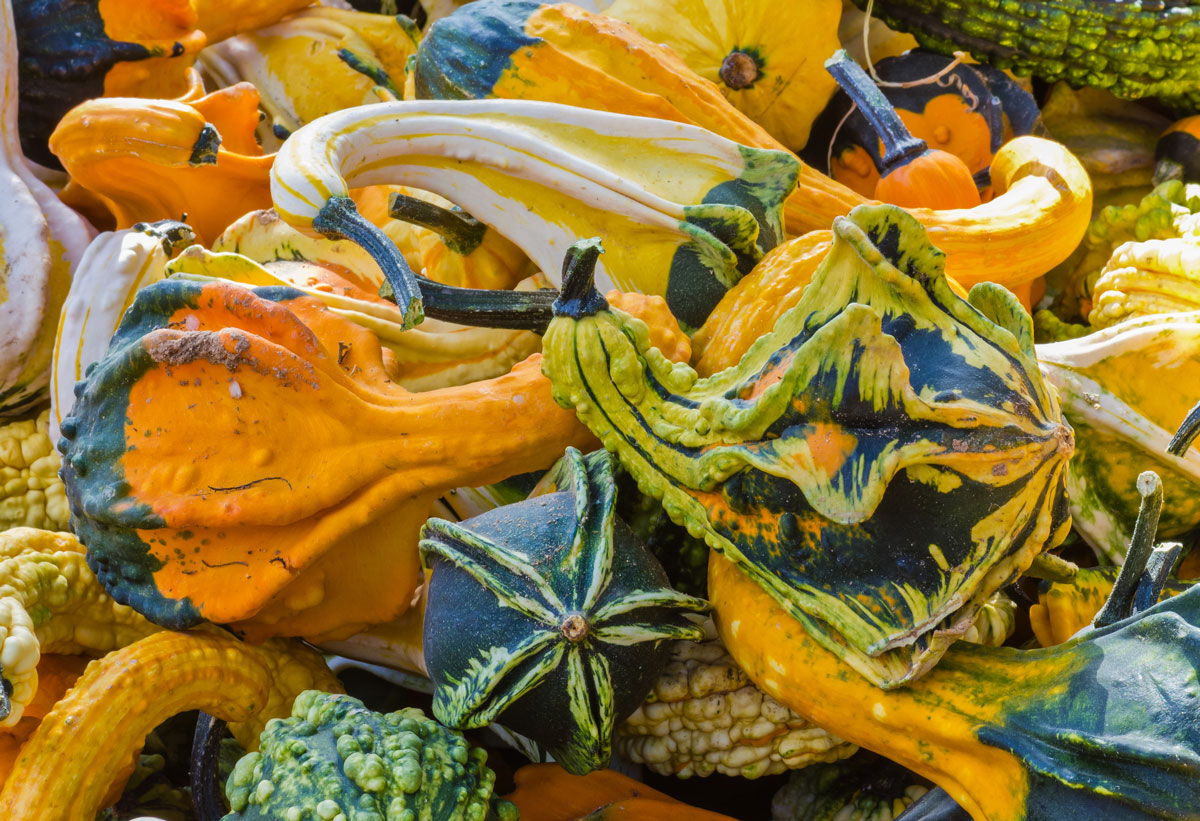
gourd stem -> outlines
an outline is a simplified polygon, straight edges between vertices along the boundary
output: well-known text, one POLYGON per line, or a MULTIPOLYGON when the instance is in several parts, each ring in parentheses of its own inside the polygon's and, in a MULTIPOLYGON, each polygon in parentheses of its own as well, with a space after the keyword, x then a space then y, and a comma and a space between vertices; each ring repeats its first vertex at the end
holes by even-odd
POLYGON ((1025 575, 1029 577, 1058 583, 1071 584, 1075 581, 1079 567, 1073 563, 1053 554, 1043 553, 1036 556, 1025 575))
POLYGON ((1163 501, 1162 481, 1154 471, 1145 471, 1137 479, 1137 489, 1142 498, 1125 560, 1107 600, 1092 622, 1093 627, 1100 628, 1116 623, 1129 615, 1140 579, 1152 552, 1163 501))
POLYGON ((417 280, 421 289, 425 314, 434 319, 470 326, 533 331, 540 334, 544 332, 554 315, 553 308, 559 292, 548 289, 532 291, 516 291, 461 288, 442 284, 418 275, 417 280))
POLYGON ((1179 457, 1183 457, 1191 446, 1193 442, 1200 433, 1200 403, 1197 403, 1189 412, 1168 444, 1167 453, 1179 457))
POLYGON ((467 256, 481 244, 488 227, 467 213, 442 207, 417 198, 394 192, 389 199, 389 215, 393 218, 432 230, 441 236, 447 248, 457 254, 467 256))
POLYGON ((1153 606, 1158 603, 1170 573, 1183 547, 1180 542, 1168 542, 1157 546, 1153 549, 1135 593, 1131 616, 1153 606))
POLYGON ((602 295, 595 289, 594 278, 596 261, 603 250, 599 237, 578 241, 569 248, 562 268, 562 287, 560 297, 554 302, 553 311, 555 316, 564 316, 576 319, 593 315, 608 308, 608 304, 602 295))
POLYGON ((328 199, 313 220, 313 228, 324 236, 334 239, 349 239, 367 251, 380 267, 390 285, 393 297, 402 314, 402 328, 407 329, 416 326, 423 318, 422 291, 418 285, 416 276, 399 251, 383 231, 360 215, 352 199, 344 196, 335 196, 328 199))
POLYGON ((855 104, 880 138, 884 147, 880 170, 881 177, 886 176, 897 167, 904 165, 928 151, 928 146, 924 141, 914 137, 897 114, 893 106, 861 67, 843 49, 839 49, 825 64, 826 69, 855 104))
POLYGON ((752 55, 740 50, 733 50, 725 57, 718 72, 721 81, 728 87, 735 90, 741 90, 752 86, 760 76, 760 67, 757 59, 752 55))
POLYGON ((941 787, 935 787, 927 792, 915 801, 902 813, 896 817, 896 821, 971 821, 971 816, 964 810, 941 787))
POLYGON ((223 739, 229 735, 226 722, 201 710, 198 717, 192 745, 189 774, 192 801, 197 821, 219 821, 229 812, 224 800, 218 769, 220 752, 223 739))
POLYGON ((131 229, 161 240, 164 252, 169 258, 177 252, 195 244, 196 238, 194 231, 190 225, 176 220, 161 220, 150 223, 140 222, 133 225, 131 229))

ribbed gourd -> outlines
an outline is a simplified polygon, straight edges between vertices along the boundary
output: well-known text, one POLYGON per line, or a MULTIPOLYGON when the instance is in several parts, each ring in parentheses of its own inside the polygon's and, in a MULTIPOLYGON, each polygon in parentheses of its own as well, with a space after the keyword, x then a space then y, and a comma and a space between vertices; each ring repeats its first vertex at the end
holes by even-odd
POLYGON ((1067 467, 1066 479, 1074 527, 1105 562, 1122 563, 1138 504, 1135 481, 1141 471, 1154 470, 1164 477, 1166 503, 1158 526, 1162 538, 1178 538, 1200 523, 1200 450, 1191 447, 1180 457, 1165 452, 1174 432, 1197 399, 1194 387, 1200 381, 1200 312, 1151 315, 1130 319, 1082 337, 1036 346, 1043 378, 1058 390, 1064 415, 1076 432, 1076 450, 1067 467))
POLYGON ((17 527, 29 527, 52 531, 68 530, 69 513, 62 481, 58 474, 62 462, 53 444, 49 410, 43 410, 34 417, 16 420, 0 426, 0 531, 17 527))
POLYGON ((565 246, 600 233, 610 237, 611 255, 597 274, 601 286, 661 295, 681 321, 698 326, 722 294, 783 238, 781 203, 793 186, 799 163, 788 153, 744 147, 693 126, 540 102, 463 100, 383 103, 329 114, 297 131, 282 147, 272 168, 274 209, 292 226, 311 235, 354 239, 372 250, 408 320, 420 320, 420 298, 401 254, 357 213, 348 195, 351 187, 390 183, 415 185, 466 205, 473 216, 515 242, 552 280, 557 274, 565 246))
POLYGON ((619 0, 603 9, 603 14, 625 21, 650 40, 670 46, 697 75, 716 84, 726 99, 786 146, 797 151, 807 143, 810 126, 837 88, 819 62, 838 48, 838 22, 841 11, 841 0, 821 0, 781 5, 748 0, 674 0, 660 3, 649 0, 619 0))
POLYGON ((88 548, 88 561, 112 595, 161 625, 182 628, 206 620, 235 623, 247 636, 302 635, 316 640, 348 636, 367 624, 389 621, 408 608, 418 581, 417 533, 436 497, 455 487, 480 485, 550 465, 567 445, 591 441, 573 415, 554 405, 536 354, 504 376, 456 387, 411 394, 390 381, 376 334, 328 309, 322 301, 288 287, 246 288, 223 282, 199 283, 166 279, 139 292, 103 357, 76 387, 76 404, 62 424, 63 473, 76 532, 88 548))
POLYGON ((1063 477, 1073 438, 1054 393, 1038 375, 1030 319, 1005 289, 985 284, 973 289, 970 304, 953 294, 943 275, 942 258, 913 218, 893 206, 862 207, 834 223, 834 245, 796 306, 750 348, 739 364, 703 380, 687 365, 670 361, 648 345, 646 325, 608 307, 587 281, 587 263, 600 249, 581 249, 567 266, 578 276, 565 287, 543 341, 544 367, 559 402, 575 411, 669 515, 749 574, 823 645, 876 684, 890 688, 922 675, 969 626, 986 599, 1064 537, 1069 522, 1063 477))
POLYGON ((1127 242, 1117 248, 1092 286, 1092 309, 1086 318, 1094 328, 1105 328, 1127 319, 1151 315, 1200 310, 1200 235, 1141 242, 1127 242))
POLYGON ((673 590, 659 564, 615 513, 614 458, 602 449, 586 457, 571 448, 524 502, 500 507, 458 524, 431 518, 422 529, 421 552, 430 572, 424 628, 424 656, 434 687, 433 715, 449 726, 467 729, 498 722, 538 742, 569 772, 580 775, 608 765, 615 725, 640 704, 661 672, 672 639, 701 638, 704 631, 685 616, 708 608, 705 601, 673 590))
POLYGON ((772 799, 772 821, 895 821, 911 803, 926 793, 929 788, 918 777, 894 763, 868 752, 860 752, 848 760, 826 764, 819 764, 794 772, 772 799))

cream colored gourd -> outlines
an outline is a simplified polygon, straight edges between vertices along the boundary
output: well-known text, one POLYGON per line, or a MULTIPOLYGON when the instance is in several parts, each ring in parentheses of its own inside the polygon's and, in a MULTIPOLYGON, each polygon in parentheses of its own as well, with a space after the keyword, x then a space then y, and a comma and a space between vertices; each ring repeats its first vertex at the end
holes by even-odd
POLYGON ((123 313, 132 303, 137 291, 164 278, 164 265, 174 251, 194 241, 195 235, 187 225, 175 222, 164 222, 101 234, 91 243, 80 262, 61 312, 55 339, 51 385, 50 439, 57 443, 61 420, 69 413, 74 401, 74 385, 84 375, 88 366, 103 356, 123 313))
POLYGON ((0 416, 19 414, 43 399, 47 387, 58 312, 67 291, 72 271, 94 231, 84 219, 58 200, 53 191, 35 175, 21 151, 18 127, 18 59, 11 0, 0 0, 0 54, 3 60, 3 86, 0 90, 0 279, 0 416))

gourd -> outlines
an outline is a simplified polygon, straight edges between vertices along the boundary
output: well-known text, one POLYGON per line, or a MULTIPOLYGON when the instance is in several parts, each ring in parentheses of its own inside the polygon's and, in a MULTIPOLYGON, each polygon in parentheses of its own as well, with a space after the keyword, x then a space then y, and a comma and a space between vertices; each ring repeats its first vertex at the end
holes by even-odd
POLYGON ((58 441, 62 418, 69 413, 75 399, 73 387, 85 374, 87 367, 102 357, 123 313, 131 304, 138 290, 163 278, 165 262, 179 250, 193 243, 196 235, 188 225, 176 221, 164 220, 153 223, 139 223, 130 229, 99 234, 88 247, 75 272, 58 321, 51 375, 50 442, 58 441))
POLYGON ((1175 237, 1167 239, 1124 243, 1117 248, 1092 286, 1092 309, 1088 315, 1088 322, 1095 328, 1104 328, 1132 318, 1157 314, 1184 312, 1200 309, 1200 237, 1175 237))
POLYGON ((1130 535, 1129 526, 1137 510, 1136 478, 1143 470, 1154 470, 1166 477, 1166 504, 1158 528, 1164 539, 1178 537, 1200 524, 1200 452, 1193 448, 1176 457, 1165 452, 1174 431, 1196 399, 1191 387, 1200 376, 1200 312, 1143 316, 1075 339, 1037 346, 1042 377, 1058 390, 1064 415, 1076 433, 1076 452, 1067 467, 1066 479, 1074 527, 1106 562, 1121 564, 1130 535))
POLYGON ((577 821, 582 818, 593 820, 627 818, 645 821, 729 821, 729 817, 684 804, 676 799, 611 769, 596 770, 583 776, 570 774, 556 763, 523 765, 515 774, 516 790, 504 797, 519 808, 521 821, 577 821))
POLYGON ((94 232, 84 219, 58 200, 53 191, 34 174, 22 152, 18 124, 18 55, 11 0, 0 0, 0 58, 3 62, 3 87, 0 91, 0 201, 5 205, 0 211, 0 325, 4 330, 0 340, 0 418, 28 414, 44 400, 54 339, 53 329, 70 281, 71 271, 94 232))
POLYGON ((119 229, 154 220, 179 219, 192 227, 201 242, 212 240, 244 212, 270 206, 269 173, 273 157, 262 155, 253 135, 258 119, 258 93, 247 83, 214 92, 192 104, 168 100, 144 100, 129 98, 98 98, 81 103, 66 114, 50 136, 49 145, 75 183, 90 190, 110 208, 119 229))
POLYGON ((34 418, 20 419, 0 426, 0 531, 16 527, 29 527, 55 531, 67 530, 69 516, 63 484, 57 473, 62 464, 52 443, 49 410, 44 410, 34 418))
POLYGON ((851 673, 849 666, 823 647, 732 562, 714 553, 710 565, 710 588, 718 630, 734 658, 756 683, 783 703, 848 740, 879 753, 937 783, 977 821, 1025 821, 1054 817, 1135 818, 1196 818, 1194 783, 1200 764, 1191 704, 1198 695, 1195 662, 1187 650, 1200 619, 1200 592, 1196 589, 1054 647, 1029 651, 958 644, 925 677, 895 691, 884 692, 851 673), (1153 676, 1129 676, 1130 669, 1154 670, 1153 676))
POLYGON ((149 6, 138 0, 22 0, 14 4, 17 47, 20 51, 21 139, 25 154, 42 165, 59 168, 55 155, 47 150, 46 141, 58 122, 75 105, 99 96, 163 98, 177 97, 187 87, 190 68, 204 45, 244 30, 261 27, 306 4, 310 0, 158 0, 149 6))
MULTIPOLYGON (((1041 647, 1048 647, 1064 643, 1089 626, 1112 592, 1119 568, 1110 567, 1080 568, 1072 583, 1042 582, 1039 586, 1036 603, 1029 608, 1029 617, 1034 634, 1041 647)), ((1191 585, 1168 580, 1160 594, 1165 597, 1175 596, 1187 590, 1191 585)))
MULTIPOLYGON (((277 714, 280 701, 287 710, 299 692, 287 689, 296 683, 311 685, 311 681, 275 679, 267 657, 278 652, 315 656, 315 652, 298 644, 259 649, 220 633, 176 633, 164 631, 149 635, 90 664, 73 688, 57 703, 26 742, 0 795, 0 810, 13 821, 72 821, 96 816, 116 775, 136 756, 148 733, 164 720, 186 710, 201 709, 231 721, 263 721, 277 714), (285 695, 272 706, 271 689, 280 688, 285 695), (131 669, 138 670, 137 687, 127 685, 131 669)), ((318 685, 337 686, 337 680, 328 671, 317 679, 318 685)))
POLYGON ((868 121, 883 146, 878 178, 873 195, 881 201, 911 208, 967 209, 980 204, 979 193, 970 169, 957 155, 938 149, 930 149, 925 141, 914 137, 900 118, 890 102, 861 67, 851 59, 844 50, 838 50, 824 65, 868 121))
POLYGON ((827 0, 782 6, 750 0, 727 2, 708 0, 677 0, 667 3, 644 0, 619 0, 603 10, 604 15, 626 21, 649 40, 670 46, 697 75, 716 84, 725 98, 787 147, 798 151, 808 140, 810 126, 837 88, 817 62, 840 47, 837 36, 841 5, 839 0, 827 0))
POLYGON ((776 793, 772 801, 772 821, 822 821, 827 818, 842 821, 894 821, 916 800, 927 792, 927 788, 916 776, 892 762, 868 752, 862 751, 845 761, 814 765, 791 773, 786 784, 776 793))
MULTIPOLYGON (((414 88, 418 98, 453 99, 512 98, 567 103, 576 106, 693 123, 743 145, 778 150, 784 146, 725 100, 716 86, 693 73, 677 55, 610 17, 590 13, 570 4, 543 4, 535 0, 477 0, 429 27, 418 50, 414 71, 414 88)), ((1044 274, 1072 253, 1091 215, 1091 188, 1085 172, 1069 151, 1043 140, 1017 139, 1001 150, 991 168, 995 199, 985 205, 966 210, 916 212, 937 246, 948 255, 949 273, 968 286, 983 280, 1015 286, 1044 274)), ((834 218, 867 201, 863 197, 802 162, 797 187, 784 203, 784 221, 789 235, 828 229, 834 218)))
MULTIPOLYGON (((561 260, 561 247, 598 233, 614 236, 611 256, 598 274, 602 286, 662 295, 681 322, 698 325, 722 294, 782 238, 781 203, 794 182, 797 163, 791 155, 742 147, 695 127, 546 103, 500 101, 393 102, 332 113, 297 131, 280 150, 272 170, 272 194, 276 210, 287 223, 307 234, 352 239, 368 248, 388 278, 408 322, 419 320, 421 303, 402 255, 353 209, 349 187, 388 183, 412 184, 447 197, 469 201, 472 215, 514 241, 553 280, 561 260)), ((442 313, 435 317, 460 322, 459 315, 442 313)))
POLYGON ((922 675, 968 626, 985 600, 1065 535, 1068 519, 1063 477, 1073 438, 1055 399, 1038 374, 1029 318, 1004 288, 977 285, 969 305, 952 293, 943 276, 942 259, 913 218, 891 205, 860 208, 834 223, 834 245, 797 304, 732 367, 706 379, 648 346, 646 325, 608 307, 586 278, 596 247, 576 252, 543 344, 544 364, 558 401, 575 411, 638 481, 642 492, 660 499, 671 518, 736 563, 826 648, 876 684, 890 688, 922 675))
POLYGON ((608 765, 615 725, 642 703, 666 661, 669 639, 703 638, 703 630, 683 616, 706 609, 705 601, 672 590, 661 567, 614 512, 613 457, 602 450, 585 457, 572 447, 524 502, 495 509, 458 524, 433 518, 422 527, 421 554, 430 571, 423 639, 425 661, 434 684, 433 714, 446 725, 466 729, 497 722, 538 742, 569 772, 579 775, 608 765))
POLYGON ((388 380, 377 336, 293 288, 248 289, 225 283, 195 283, 168 279, 139 291, 103 358, 76 388, 76 405, 62 425, 63 474, 75 530, 87 547, 89 564, 116 600, 130 605, 158 624, 179 629, 206 620, 234 624, 248 636, 303 635, 317 641, 350 635, 368 624, 389 621, 409 607, 418 578, 417 532, 435 498, 454 487, 480 485, 549 465, 568 444, 591 441, 572 415, 554 406, 535 355, 503 376, 465 386, 412 394, 388 380))
POLYGON ((1157 142, 1154 149, 1154 183, 1158 184, 1171 179, 1180 179, 1186 182, 1200 182, 1200 117, 1194 115, 1175 122, 1166 129, 1157 142))
POLYGON ((669 660, 646 701, 616 728, 615 747, 622 757, 659 774, 687 778, 715 773, 752 779, 846 758, 858 749, 814 725, 759 690, 737 666, 718 639, 710 621, 705 624, 705 642, 672 641, 669 660))
POLYGON ((356 698, 310 690, 298 694, 288 717, 270 722, 263 734, 260 749, 239 759, 225 787, 233 811, 224 817, 230 821, 294 818, 382 817, 435 819, 447 821, 482 821, 486 818, 516 821, 516 808, 504 801, 491 799, 496 776, 486 763, 487 754, 454 731, 442 727, 414 707, 382 715, 369 710, 356 698))
MULTIPOLYGON (((1046 80, 1067 80, 1071 85, 1104 88, 1121 98, 1158 97, 1181 108, 1200 106, 1200 77, 1195 70, 1195 56, 1188 48, 1162 49, 1151 44, 1158 42, 1190 43, 1200 27, 1200 11, 1192 3, 1162 4, 1132 4, 1119 0, 1088 3, 1035 0, 1015 6, 989 0, 954 3, 919 0, 875 0, 873 13, 894 29, 911 33, 923 47, 945 54, 967 48, 976 59, 1023 76, 1033 75, 1046 80)), ((854 0, 862 8, 867 0, 854 0)))
POLYGON ((206 72, 224 86, 247 81, 259 89, 267 118, 259 127, 260 143, 273 152, 290 133, 315 118, 343 108, 400 98, 406 58, 415 52, 420 35, 411 20, 402 15, 373 14, 346 9, 315 7, 303 9, 271 25, 218 42, 201 53, 199 59, 206 72))
POLYGON ((20 754, 21 747, 37 727, 45 715, 75 683, 88 663, 86 658, 70 655, 46 654, 39 659, 37 667, 39 685, 37 694, 25 708, 23 718, 15 724, 0 731, 0 789, 8 778, 20 754))

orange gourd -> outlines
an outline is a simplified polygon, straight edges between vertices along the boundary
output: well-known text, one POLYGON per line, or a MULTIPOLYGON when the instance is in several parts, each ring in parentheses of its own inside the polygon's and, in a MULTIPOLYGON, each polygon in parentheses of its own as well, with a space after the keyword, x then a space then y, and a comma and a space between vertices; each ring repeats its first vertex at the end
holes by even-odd
POLYGON ((516 790, 504 797, 519 807, 521 821, 575 821, 585 819, 627 819, 641 821, 726 821, 729 817, 687 805, 663 793, 610 769, 595 770, 583 776, 572 775, 555 763, 526 765, 515 773, 516 790))

